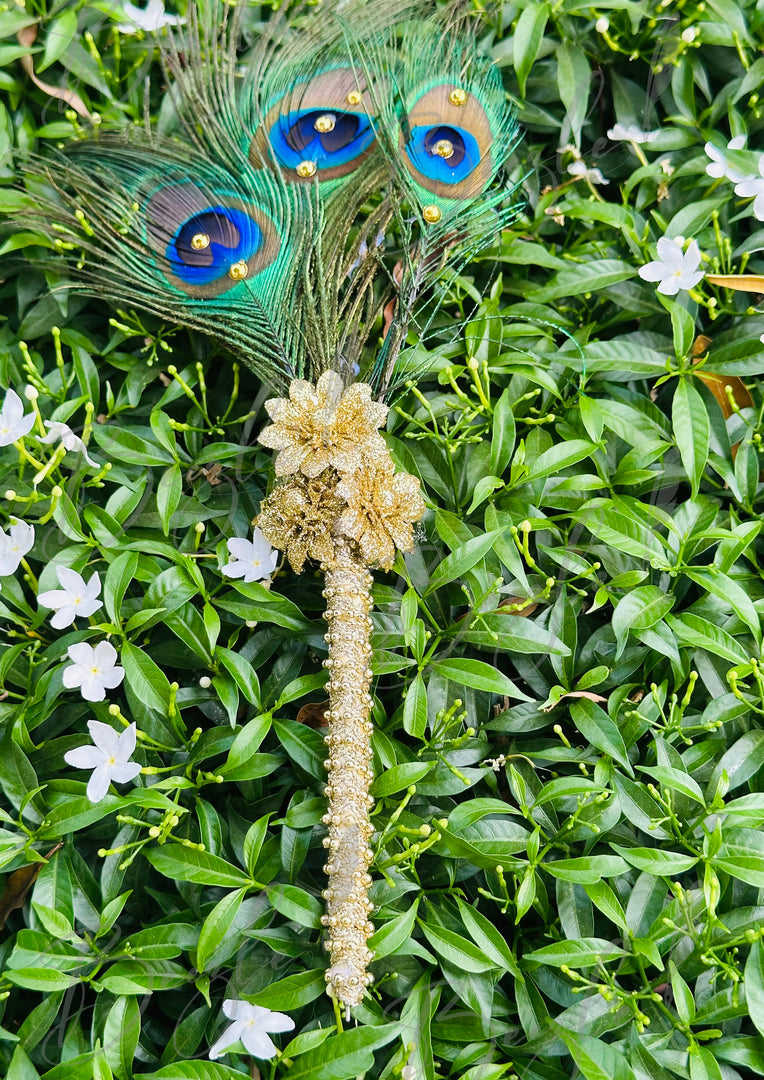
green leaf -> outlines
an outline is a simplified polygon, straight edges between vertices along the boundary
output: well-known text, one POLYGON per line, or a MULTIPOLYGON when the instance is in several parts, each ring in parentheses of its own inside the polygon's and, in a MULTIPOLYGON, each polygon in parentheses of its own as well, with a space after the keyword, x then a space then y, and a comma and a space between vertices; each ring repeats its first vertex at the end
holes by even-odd
POLYGON ((746 664, 749 658, 745 649, 726 631, 700 616, 689 612, 684 612, 678 616, 667 615, 665 621, 672 631, 680 645, 702 649, 734 664, 746 664))
POLYGON ((600 962, 618 959, 626 955, 625 951, 619 946, 605 939, 595 938, 582 938, 572 940, 560 941, 526 953, 525 960, 532 961, 555 967, 569 966, 573 968, 591 967, 600 962))
POLYGON ((253 884, 243 871, 219 857, 208 852, 186 847, 179 844, 168 844, 145 851, 145 857, 160 873, 172 879, 234 889, 247 887, 253 884))
POLYGON ((710 425, 704 401, 689 379, 680 379, 676 386, 673 400, 672 413, 673 432, 685 470, 691 482, 693 498, 697 495, 700 483, 708 458, 710 431, 710 425))
POLYGON ((570 705, 571 717, 577 729, 589 743, 605 754, 613 758, 627 771, 630 776, 634 775, 622 736, 614 722, 596 703, 587 699, 580 699, 570 705))
POLYGON ((391 767, 376 778, 371 787, 371 794, 377 798, 386 797, 405 789, 423 779, 434 767, 435 762, 404 762, 391 767))
POLYGON ((505 939, 490 920, 485 917, 476 907, 467 904, 457 896, 457 903, 464 925, 475 943, 482 949, 485 955, 493 964, 502 968, 519 980, 523 981, 523 976, 516 959, 509 947, 505 939))
POLYGON ((205 970, 208 962, 229 932, 248 890, 244 887, 223 897, 206 917, 202 925, 198 942, 196 968, 200 972, 205 970))
POLYGON ((505 674, 494 667, 482 661, 464 658, 450 658, 445 660, 435 661, 432 669, 454 682, 479 690, 524 701, 534 700, 516 686, 505 674))
POLYGON ((688 1024, 692 1024, 695 1017, 695 1004, 692 992, 672 959, 669 963, 670 980, 676 1008, 681 1020, 688 1024))
POLYGON ((658 876, 673 876, 686 872, 698 863, 698 857, 671 851, 667 851, 662 848, 625 848, 611 842, 611 847, 624 859, 631 865, 642 871, 658 876))
POLYGON ((126 641, 121 648, 120 661, 125 670, 126 683, 137 699, 148 708, 158 712, 163 715, 167 714, 171 694, 169 681, 154 661, 146 652, 126 641))
MULTIPOLYGON (((429 924, 419 921, 422 931, 438 956, 464 971, 477 973, 481 973, 496 965, 477 945, 453 931, 435 924, 429 924)), ((506 966, 502 962, 501 967, 506 966)))
POLYGON ((104 583, 104 606, 109 617, 115 624, 119 625, 121 621, 121 604, 128 586, 135 577, 139 562, 139 555, 134 552, 122 552, 110 565, 107 571, 104 583))
POLYGON ((144 1080, 241 1080, 242 1073, 221 1063, 198 1060, 191 1060, 166 1065, 158 1071, 144 1074, 140 1074, 144 1080))
POLYGON ((321 924, 320 920, 323 913, 323 904, 316 898, 297 886, 280 883, 267 889, 267 895, 272 906, 286 918, 296 922, 300 925, 312 928, 319 928, 321 924))
POLYGON ((104 1053, 109 1064, 119 1080, 132 1080, 134 1060, 141 1029, 141 1011, 135 996, 120 996, 113 1004, 105 1020, 103 1038, 104 1053))
POLYGON ((540 864, 543 869, 558 879, 588 885, 594 884, 604 877, 613 877, 618 876, 628 871, 628 864, 622 859, 614 856, 604 855, 593 855, 584 857, 550 861, 546 861, 540 864))
POLYGON ((326 983, 323 970, 309 970, 290 975, 269 985, 255 994, 247 996, 251 1003, 269 1008, 273 1011, 292 1011, 302 1007, 320 996, 325 995, 326 983))
POLYGON ((319 1046, 298 1058, 289 1069, 289 1080, 350 1080, 371 1070, 374 1066, 373 1051, 391 1042, 400 1032, 400 1024, 395 1023, 377 1026, 352 1028, 328 1039, 319 1046))
POLYGON ((491 549, 495 541, 504 533, 506 529, 497 529, 475 537, 455 549, 440 563, 432 575, 423 596, 428 595, 444 585, 462 576, 476 565, 491 549))
POLYGON ((525 95, 527 78, 539 51, 550 9, 550 4, 531 2, 524 7, 517 22, 513 37, 514 65, 521 96, 525 95))
POLYGON ((375 959, 380 959, 393 953, 403 944, 411 938, 416 921, 419 903, 418 897, 411 906, 405 911, 378 928, 368 941, 368 945, 374 954, 375 959))
POLYGON ((425 684, 421 674, 417 674, 406 689, 403 710, 403 724, 405 732, 415 738, 420 739, 424 736, 427 724, 427 696, 425 684))
POLYGON ((764 943, 760 937, 752 945, 745 965, 744 980, 747 1007, 750 1017, 760 1034, 764 1035, 764 943))
POLYGON ((169 535, 170 524, 172 517, 179 505, 182 493, 182 477, 180 464, 176 463, 167 469, 161 476, 157 486, 157 507, 165 536, 169 535))
POLYGON ((618 603, 613 614, 612 625, 618 644, 616 657, 620 657, 626 645, 629 633, 645 630, 661 620, 673 607, 674 599, 655 586, 648 585, 635 588, 625 595, 618 603))
POLYGON ((496 477, 501 477, 511 459, 514 448, 516 435, 516 428, 512 405, 511 387, 507 387, 500 396, 494 409, 491 433, 491 439, 489 473, 496 477))

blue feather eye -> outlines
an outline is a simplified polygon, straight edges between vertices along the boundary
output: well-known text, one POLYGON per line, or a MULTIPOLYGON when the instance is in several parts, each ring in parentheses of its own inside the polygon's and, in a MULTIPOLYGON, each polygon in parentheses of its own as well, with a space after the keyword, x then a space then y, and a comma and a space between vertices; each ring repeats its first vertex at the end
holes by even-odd
POLYGON ((291 112, 279 118, 270 131, 270 141, 279 163, 285 167, 298 170, 301 164, 308 162, 313 164, 320 175, 322 170, 345 166, 356 161, 374 142, 375 136, 369 117, 361 113, 312 108, 308 110, 291 112))
POLYGON ((469 132, 460 128, 446 125, 426 126, 412 128, 405 149, 413 166, 428 179, 447 185, 457 184, 468 178, 480 162, 480 153, 477 141, 469 132))
POLYGON ((159 187, 147 201, 146 233, 149 246, 159 259, 160 267, 170 283, 190 297, 205 299, 221 295, 245 278, 253 278, 272 263, 279 254, 280 244, 274 223, 266 213, 258 207, 226 193, 208 190, 190 181, 159 187))
POLYGON ((474 199, 489 183, 494 173, 492 150, 494 135, 488 115, 475 93, 469 93, 454 83, 440 83, 432 86, 409 104, 404 101, 405 111, 400 134, 400 147, 404 161, 413 179, 425 190, 418 193, 424 202, 432 195, 444 200, 474 199))
MULTIPOLYGON (((192 217, 179 227, 167 247, 165 254, 173 274, 188 284, 205 285, 230 272, 239 263, 247 264, 262 244, 262 231, 256 222, 247 214, 238 209, 215 206, 192 217)), ((238 280, 246 276, 242 267, 238 272, 238 280)))
POLYGON ((316 176, 319 181, 327 181, 347 175, 359 166, 372 150, 377 139, 370 114, 371 100, 360 72, 347 67, 328 68, 304 82, 298 82, 293 91, 270 107, 250 146, 250 160, 258 167, 268 166, 275 159, 280 167, 289 171, 293 179, 306 180, 316 176))

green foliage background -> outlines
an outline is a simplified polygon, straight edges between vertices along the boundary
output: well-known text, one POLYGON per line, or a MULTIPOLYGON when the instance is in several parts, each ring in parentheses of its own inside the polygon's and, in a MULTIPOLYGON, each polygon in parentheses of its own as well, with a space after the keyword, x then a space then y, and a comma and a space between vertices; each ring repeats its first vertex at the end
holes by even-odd
MULTIPOLYGON (((90 431, 97 472, 70 455, 39 482, 12 445, 0 451, 0 511, 35 524, 37 541, 22 572, 1 580, 0 863, 4 877, 56 850, 0 934, 0 1072, 10 1080, 257 1077, 245 1053, 212 1064, 205 1055, 223 1027, 222 999, 237 996, 291 1015, 297 1026, 280 1059, 259 1065, 263 1077, 524 1080, 739 1080, 764 1075, 764 676, 759 664, 763 605, 760 450, 764 318, 745 295, 702 284, 670 301, 636 275, 663 235, 698 239, 707 273, 761 272, 764 231, 729 181, 708 176, 704 142, 747 133, 750 151, 761 145, 764 6, 761 2, 520 1, 482 12, 485 43, 501 67, 527 133, 512 169, 528 200, 522 215, 460 282, 447 309, 465 331, 440 349, 430 377, 398 401, 385 437, 402 467, 421 476, 430 507, 417 550, 375 583, 375 987, 346 1023, 325 998, 321 938, 323 737, 297 711, 324 696, 321 576, 282 570, 269 589, 222 578, 227 538, 246 535, 270 479, 270 458, 254 444, 268 391, 198 337, 68 295, 27 265, 1 282, 0 383, 38 388, 41 414, 90 431), (91 717, 144 732, 136 757, 151 770, 92 807, 63 753, 85 741, 91 717), (103 705, 90 705, 61 684, 67 646, 111 635, 126 679, 103 705), (58 635, 34 596, 56 586, 56 564, 102 575, 104 609, 58 635), (615 122, 660 131, 641 147, 606 137, 615 122), (569 174, 577 151, 610 182, 569 174)), ((13 151, 56 144, 86 131, 74 112, 29 81, 21 60, 30 55, 42 80, 74 89, 110 129, 143 118, 145 94, 159 130, 172 131, 174 116, 150 40, 114 31, 122 16, 110 3, 0 3, 0 207, 15 209, 13 151), (37 21, 37 44, 20 46, 17 30, 37 21)), ((2 250, 5 261, 35 240, 12 229, 2 250)), ((270 10, 250 7, 250 32, 270 10)))

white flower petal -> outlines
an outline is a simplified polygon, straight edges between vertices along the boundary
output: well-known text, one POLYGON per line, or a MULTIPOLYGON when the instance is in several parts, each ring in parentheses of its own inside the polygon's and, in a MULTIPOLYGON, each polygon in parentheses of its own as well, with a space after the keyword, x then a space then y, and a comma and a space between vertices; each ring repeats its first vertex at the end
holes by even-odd
POLYGON ((271 1032, 284 1032, 293 1030, 295 1027, 295 1023, 293 1019, 287 1015, 279 1012, 272 1012, 263 1023, 264 1030, 271 1032))
POLYGON ((110 770, 105 764, 96 768, 93 772, 88 782, 86 793, 89 800, 93 803, 99 802, 107 794, 110 782, 110 770))
POLYGON ((111 642, 105 640, 99 642, 95 647, 93 651, 95 665, 100 669, 110 668, 114 666, 118 656, 117 651, 111 642))
POLYGON ((61 607, 51 618, 50 623, 53 628, 58 629, 62 629, 72 624, 75 620, 77 614, 77 610, 72 603, 68 603, 61 607))
POLYGON ((105 700, 105 689, 102 681, 98 675, 85 671, 81 671, 81 678, 80 691, 83 698, 88 701, 99 702, 105 700))
POLYGON ((95 746, 84 745, 66 752, 64 756, 64 760, 75 768, 80 769, 94 769, 105 763, 105 758, 104 753, 95 746))
POLYGON ((88 729, 94 744, 101 750, 106 757, 117 757, 119 744, 119 735, 110 725, 97 720, 90 720, 88 723, 88 729))
POLYGON ((254 550, 253 544, 249 540, 242 538, 234 537, 227 540, 227 545, 229 552, 234 559, 243 560, 248 560, 252 558, 254 550))
POLYGON ((111 765, 111 774, 112 778, 115 782, 122 783, 128 782, 140 774, 142 766, 138 763, 133 762, 111 765))
POLYGON ((255 1016, 255 1007, 249 1003, 245 1001, 234 999, 228 999, 224 1001, 222 1008, 225 1015, 232 1020, 236 1020, 251 1021, 255 1016))
POLYGON ((76 665, 89 668, 94 665, 94 650, 87 642, 78 642, 68 647, 67 652, 69 659, 76 665))
POLYGON ((71 665, 63 669, 62 676, 63 685, 67 689, 75 689, 81 686, 84 670, 79 665, 71 665))
POLYGON ((82 576, 74 570, 65 566, 56 566, 56 573, 59 581, 64 590, 73 596, 81 596, 86 589, 86 585, 82 576))
MULTIPOLYGON (((136 725, 133 721, 125 730, 121 732, 118 739, 117 756, 118 760, 123 763, 128 761, 135 750, 137 739, 136 730, 136 725)), ((123 669, 116 669, 123 672, 123 669)))
POLYGON ((243 578, 247 572, 247 564, 241 561, 235 561, 224 565, 221 569, 221 573, 225 576, 233 578, 243 578))
POLYGON ((252 1027, 247 1027, 241 1035, 241 1039, 246 1049, 254 1056, 263 1060, 268 1060, 276 1056, 278 1049, 265 1031, 254 1026, 252 1027))
POLYGON ((228 1027, 210 1049, 209 1054, 210 1059, 214 1060, 226 1052, 227 1048, 240 1040, 241 1034, 246 1024, 246 1020, 237 1020, 228 1027))

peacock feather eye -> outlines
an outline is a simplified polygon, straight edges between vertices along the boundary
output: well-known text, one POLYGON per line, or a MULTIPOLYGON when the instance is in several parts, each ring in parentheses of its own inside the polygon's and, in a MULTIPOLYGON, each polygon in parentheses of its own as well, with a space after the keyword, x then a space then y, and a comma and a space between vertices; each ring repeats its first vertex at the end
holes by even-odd
POLYGON ((262 164, 271 157, 295 179, 309 179, 315 176, 321 181, 342 177, 356 169, 373 149, 376 137, 370 112, 371 101, 360 74, 351 68, 337 67, 323 72, 303 82, 268 110, 261 129, 256 135, 250 151, 250 158, 254 164, 262 164))
POLYGON ((491 125, 487 114, 477 97, 452 84, 439 84, 425 91, 408 110, 401 132, 400 148, 412 177, 428 192, 445 199, 468 199, 476 197, 491 180, 494 170, 491 151, 493 140, 491 125))
POLYGON ((279 243, 275 228, 269 217, 260 209, 232 196, 216 195, 188 182, 163 186, 149 198, 147 208, 147 238, 151 248, 159 258, 160 267, 170 283, 191 297, 203 299, 220 295, 245 278, 254 277, 272 263, 278 254, 279 243))

